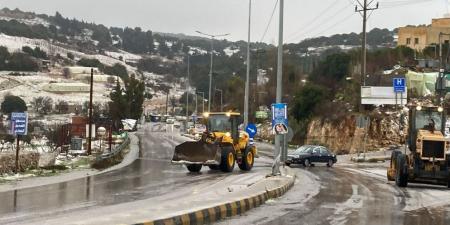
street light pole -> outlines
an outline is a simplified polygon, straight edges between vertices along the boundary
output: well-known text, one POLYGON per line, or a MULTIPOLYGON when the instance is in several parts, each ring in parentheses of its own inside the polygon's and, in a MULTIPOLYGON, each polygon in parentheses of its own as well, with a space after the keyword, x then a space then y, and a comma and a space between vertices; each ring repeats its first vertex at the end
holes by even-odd
POLYGON ((94 70, 95 69, 91 68, 90 86, 90 90, 89 109, 89 124, 88 133, 89 131, 88 138, 88 145, 87 154, 90 155, 91 155, 92 151, 92 132, 93 114, 92 110, 93 106, 93 78, 94 70))
MULTIPOLYGON (((284 0, 280 0, 280 4, 279 6, 280 10, 279 15, 279 30, 278 49, 277 72, 277 76, 276 99, 276 103, 281 103, 282 101, 282 75, 283 69, 282 71, 283 63, 283 24, 284 4, 284 0)), ((281 135, 275 135, 275 147, 274 152, 275 157, 274 164, 272 168, 272 175, 278 175, 279 173, 280 148, 281 144, 281 135)))
POLYGON ((248 33, 247 52, 247 60, 246 65, 247 63, 246 79, 245 88, 244 107, 244 126, 245 128, 248 124, 249 106, 249 92, 250 72, 250 68, 251 64, 250 59, 250 50, 251 30, 251 0, 249 0, 249 8, 248 27, 248 33))
POLYGON ((190 57, 188 52, 187 57, 187 73, 186 90, 186 118, 190 117, 189 116, 189 101, 190 85, 190 57))
POLYGON ((230 35, 231 34, 223 34, 215 35, 204 33, 200 31, 195 31, 198 33, 207 36, 211 38, 211 56, 210 63, 209 82, 209 87, 208 106, 208 111, 211 111, 211 100, 212 88, 211 90, 212 84, 213 66, 214 45, 214 38, 217 37, 222 37, 230 35))

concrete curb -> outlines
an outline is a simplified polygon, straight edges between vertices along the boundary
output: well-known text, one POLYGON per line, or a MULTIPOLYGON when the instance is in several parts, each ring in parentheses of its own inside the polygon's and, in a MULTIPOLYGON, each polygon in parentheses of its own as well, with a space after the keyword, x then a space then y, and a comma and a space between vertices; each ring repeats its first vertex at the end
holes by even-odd
POLYGON ((245 212, 264 204, 267 200, 280 197, 284 194, 293 186, 295 181, 295 177, 291 177, 287 183, 281 186, 250 197, 235 201, 199 210, 192 212, 179 215, 168 218, 158 220, 139 223, 132 224, 134 225, 194 225, 207 224, 211 223, 230 217, 242 214, 245 212))

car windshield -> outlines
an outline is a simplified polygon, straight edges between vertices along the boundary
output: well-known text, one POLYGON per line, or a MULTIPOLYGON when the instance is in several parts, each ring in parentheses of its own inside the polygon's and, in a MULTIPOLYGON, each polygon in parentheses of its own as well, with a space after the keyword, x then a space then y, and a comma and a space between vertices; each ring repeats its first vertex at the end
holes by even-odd
POLYGON ((213 132, 220 131, 231 131, 231 126, 230 117, 229 117, 225 115, 212 115, 208 120, 207 126, 208 130, 213 132))
POLYGON ((441 114, 441 113, 434 111, 417 111, 416 116, 416 128, 419 129, 432 129, 434 126, 433 130, 441 130, 442 119, 441 114))
POLYGON ((311 146, 301 146, 301 147, 294 151, 293 154, 298 154, 307 153, 311 153, 311 148, 312 150, 311 146))

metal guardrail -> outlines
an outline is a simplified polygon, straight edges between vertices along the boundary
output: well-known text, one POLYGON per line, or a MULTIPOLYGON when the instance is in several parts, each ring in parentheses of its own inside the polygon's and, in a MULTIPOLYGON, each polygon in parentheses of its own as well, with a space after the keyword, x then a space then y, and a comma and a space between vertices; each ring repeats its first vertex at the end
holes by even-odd
POLYGON ((115 156, 125 149, 130 143, 131 142, 130 137, 126 133, 125 139, 119 146, 115 147, 112 151, 105 154, 100 155, 96 157, 96 161, 98 161, 114 157, 115 156))

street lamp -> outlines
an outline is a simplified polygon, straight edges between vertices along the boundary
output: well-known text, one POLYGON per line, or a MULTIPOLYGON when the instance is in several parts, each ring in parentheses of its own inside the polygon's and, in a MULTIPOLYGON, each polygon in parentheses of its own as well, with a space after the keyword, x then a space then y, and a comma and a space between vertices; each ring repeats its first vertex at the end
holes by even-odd
POLYGON ((200 31, 195 31, 195 32, 205 36, 207 36, 211 38, 211 59, 210 63, 209 82, 209 86, 208 111, 211 111, 211 90, 212 82, 213 64, 214 47, 213 42, 214 44, 214 38, 217 37, 222 37, 230 35, 229 33, 225 34, 220 34, 216 35, 204 33, 200 31))
POLYGON ((219 91, 221 96, 221 100, 220 103, 221 101, 221 105, 220 108, 221 112, 223 112, 223 90, 215 88, 217 89, 215 89, 218 93, 219 91))

